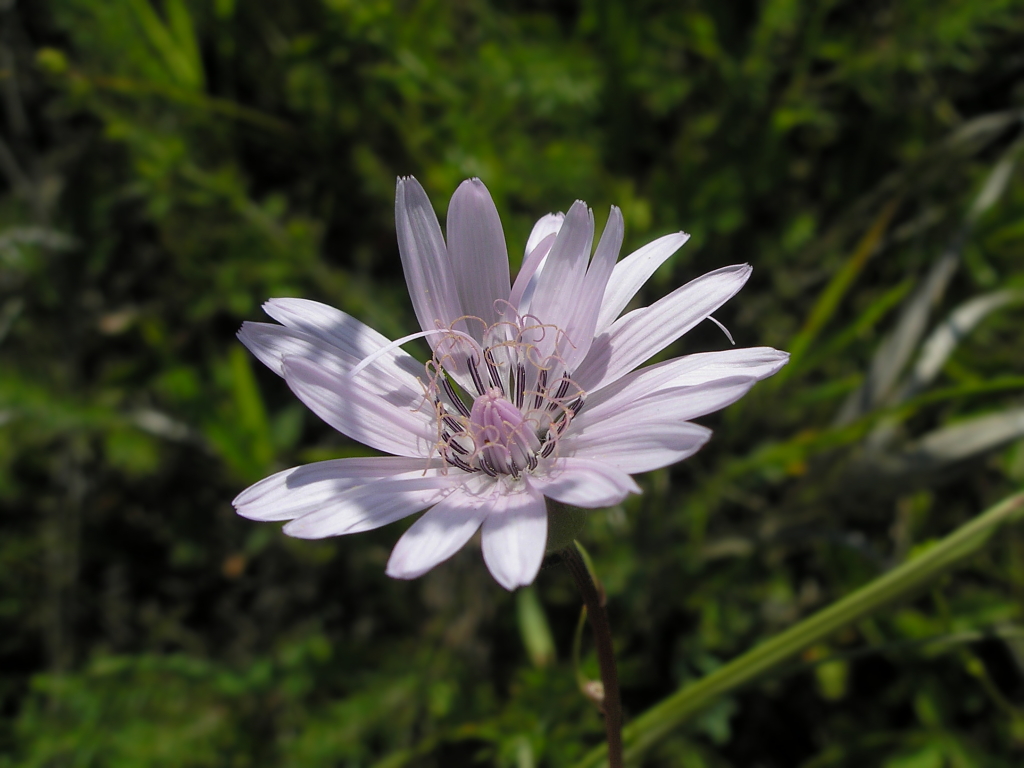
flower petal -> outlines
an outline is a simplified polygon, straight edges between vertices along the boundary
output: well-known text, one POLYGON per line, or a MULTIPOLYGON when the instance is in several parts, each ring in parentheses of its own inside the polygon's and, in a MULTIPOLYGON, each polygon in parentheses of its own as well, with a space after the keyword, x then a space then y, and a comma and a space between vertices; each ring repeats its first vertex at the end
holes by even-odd
POLYGON ((426 331, 448 327, 463 315, 455 281, 445 244, 436 215, 422 186, 412 176, 398 180, 396 191, 396 225, 399 249, 412 304, 422 329, 426 331))
POLYGON ((482 525, 482 549, 485 562, 496 581, 509 590, 532 583, 539 569, 544 556, 547 538, 547 512, 544 497, 526 481, 523 491, 497 493, 493 509, 482 525))
POLYGON ((574 306, 574 313, 564 327, 566 340, 561 355, 568 371, 574 370, 577 364, 585 358, 594 339, 594 334, 607 284, 616 262, 624 234, 624 223, 620 208, 612 205, 606 226, 587 271, 578 295, 570 294, 571 300, 567 303, 574 306))
MULTIPOLYGON (((314 362, 341 375, 346 375, 360 363, 360 358, 307 333, 276 324, 244 322, 237 336, 257 358, 280 376, 284 376, 284 359, 290 356, 314 362)), ((422 402, 423 392, 416 374, 423 375, 423 365, 402 351, 400 358, 387 353, 374 360, 357 376, 364 385, 394 407, 416 410, 422 402)))
POLYGON ((713 271, 688 283, 649 307, 633 311, 620 318, 595 340, 587 357, 573 375, 573 379, 584 391, 595 392, 633 369, 680 337, 739 291, 749 277, 752 268, 748 265, 736 265, 713 271))
POLYGON ((296 467, 276 473, 256 483, 240 493, 232 502, 239 515, 253 520, 268 521, 291 520, 333 503, 347 491, 374 481, 402 474, 440 468, 438 460, 388 456, 351 458, 323 461, 296 467))
POLYGON ((565 457, 552 461, 547 475, 535 477, 531 480, 545 496, 569 505, 586 508, 595 508, 611 506, 620 502, 630 493, 641 493, 640 489, 629 474, 599 460, 576 457, 565 457))
POLYGON ((301 516, 284 526, 283 533, 297 538, 314 539, 360 532, 371 530, 403 518, 438 503, 462 483, 462 475, 443 469, 433 469, 406 473, 373 481, 345 491, 313 510, 301 516))
POLYGON ((406 407, 397 407, 385 401, 363 383, 361 376, 353 377, 345 376, 314 362, 298 357, 287 357, 283 363, 285 380, 294 393, 315 413, 328 424, 349 437, 373 448, 396 455, 415 457, 427 457, 437 443, 436 422, 432 409, 413 411, 406 407))
POLYGON ((712 431, 700 425, 687 422, 648 421, 643 423, 626 420, 624 425, 628 431, 606 432, 565 438, 559 444, 560 451, 571 454, 578 459, 595 459, 628 474, 636 474, 668 466, 688 458, 698 451, 711 437, 712 431))
POLYGON ((492 199, 485 185, 478 178, 463 181, 452 197, 447 216, 448 253, 463 313, 471 317, 482 318, 484 326, 469 321, 467 330, 481 341, 483 330, 500 320, 510 293, 509 261, 501 221, 492 199))
POLYGON ((540 218, 534 226, 528 239, 525 251, 525 257, 528 257, 536 249, 538 245, 550 235, 557 235, 561 227, 565 217, 564 213, 550 213, 540 218))
MULTIPOLYGON (((594 231, 593 214, 582 201, 576 201, 568 212, 552 246, 538 280, 529 310, 543 324, 560 329, 566 329, 576 310, 575 303, 582 287, 591 253, 594 231)), ((538 347, 544 358, 553 351, 557 334, 548 327, 538 335, 538 347)))
POLYGON ((642 247, 617 263, 607 285, 595 332, 601 333, 613 323, 635 295, 657 269, 689 239, 689 234, 679 232, 664 236, 642 247))
POLYGON ((556 234, 552 233, 539 242, 535 248, 529 251, 523 262, 512 289, 509 299, 509 304, 521 314, 528 314, 531 301, 535 292, 540 272, 546 262, 546 258, 556 238, 556 234))
POLYGON ((741 377, 761 380, 776 373, 789 359, 788 353, 766 347, 732 349, 687 355, 634 371, 618 379, 587 398, 587 411, 601 412, 609 401, 634 402, 663 388, 700 385, 724 378, 741 377))
POLYGON ((386 573, 393 578, 408 579, 417 578, 453 555, 464 546, 480 527, 493 502, 493 494, 477 495, 461 488, 456 490, 428 511, 413 524, 398 541, 388 561, 386 573))
POLYGON ((724 408, 739 399, 751 389, 758 379, 742 376, 733 376, 691 386, 665 388, 638 400, 615 399, 592 409, 584 408, 571 423, 558 447, 579 445, 579 438, 585 436, 592 441, 599 438, 612 442, 619 435, 641 434, 652 425, 681 423, 724 408))
POLYGON ((290 298, 273 298, 264 303, 263 308, 266 313, 284 326, 313 336, 360 360, 390 343, 389 339, 350 315, 328 305, 306 299, 290 298))

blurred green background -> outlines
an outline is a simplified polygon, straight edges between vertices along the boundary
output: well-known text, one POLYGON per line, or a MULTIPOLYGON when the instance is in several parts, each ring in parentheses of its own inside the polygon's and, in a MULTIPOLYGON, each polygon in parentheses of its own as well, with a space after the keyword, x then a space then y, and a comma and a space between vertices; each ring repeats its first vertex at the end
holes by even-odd
MULTIPOLYGON (((647 301, 712 268, 749 260, 752 282, 718 314, 741 346, 770 345, 793 352, 792 365, 726 412, 701 420, 717 434, 692 461, 639 478, 645 495, 591 516, 584 537, 608 592, 628 719, 781 629, 872 579, 1023 484, 1024 468, 1024 3, 1019 0, 520 0, 501 4, 474 0, 0 0, 0 766, 345 766, 567 766, 604 738, 599 714, 578 692, 570 654, 580 601, 562 567, 543 569, 534 588, 509 595, 492 580, 472 546, 417 582, 390 581, 382 570, 403 523, 360 536, 308 543, 234 516, 229 500, 250 482, 293 464, 366 452, 317 421, 233 337, 267 297, 300 296, 335 304, 393 338, 416 330, 398 260, 393 220, 394 177, 415 174, 441 212, 461 179, 480 175, 494 195, 516 263, 534 219, 584 198, 604 221, 610 203, 624 209, 628 250, 678 228, 694 236, 645 289, 647 301)), ((1024 765, 1024 528, 1010 527, 956 575, 811 649, 785 668, 719 701, 649 751, 645 766, 962 768, 1024 765)), ((705 323, 672 348, 671 354, 725 347, 721 332, 705 323)), ((586 637, 582 670, 598 676, 586 637)))

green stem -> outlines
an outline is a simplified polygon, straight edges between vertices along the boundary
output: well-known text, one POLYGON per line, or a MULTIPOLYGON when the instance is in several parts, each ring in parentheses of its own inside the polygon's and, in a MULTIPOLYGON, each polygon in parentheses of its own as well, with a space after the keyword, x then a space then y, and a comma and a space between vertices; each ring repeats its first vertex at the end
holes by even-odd
POLYGON ((609 768, 623 768, 622 712, 617 673, 610 627, 604 599, 599 593, 584 561, 576 546, 571 545, 560 551, 561 557, 576 582, 584 602, 594 638, 603 685, 603 705, 607 742, 606 749, 609 768))
MULTIPOLYGON (((808 647, 825 639, 838 630, 867 616, 895 601, 905 598, 980 549, 1000 526, 1014 518, 1024 506, 1024 492, 1007 498, 914 557, 851 594, 778 635, 766 641, 699 681, 670 696, 633 721, 623 734, 627 759, 632 761, 714 700, 759 677, 808 647)), ((590 751, 575 768, 598 768, 609 764, 603 747, 590 751)))

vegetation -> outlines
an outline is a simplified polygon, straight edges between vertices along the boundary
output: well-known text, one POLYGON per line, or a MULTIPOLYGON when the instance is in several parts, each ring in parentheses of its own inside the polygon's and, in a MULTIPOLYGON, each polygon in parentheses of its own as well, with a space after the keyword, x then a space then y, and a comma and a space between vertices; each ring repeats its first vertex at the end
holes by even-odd
MULTIPOLYGON (((3 0, 0 19, 0 766, 95 768, 237 766, 567 766, 599 763, 602 721, 576 682, 598 674, 586 634, 579 671, 572 668, 579 599, 560 566, 543 569, 534 587, 510 595, 495 584, 471 547, 417 582, 390 581, 382 570, 402 524, 354 537, 308 543, 234 516, 229 500, 246 485, 277 469, 317 459, 368 453, 318 422, 233 337, 269 296, 304 296, 340 307, 393 338, 414 330, 392 224, 395 176, 415 174, 440 207, 463 178, 481 176, 495 197, 516 261, 535 218, 584 198, 603 217, 612 203, 624 209, 628 249, 682 227, 693 237, 648 286, 650 299, 709 269, 749 260, 753 281, 717 315, 741 346, 770 345, 793 352, 791 365, 726 412, 704 420, 716 436, 692 461, 642 477, 643 496, 589 518, 583 537, 608 596, 634 758, 644 766, 815 768, 1008 768, 1024 760, 1024 527, 1001 507, 984 534, 936 544, 1024 485, 1024 4, 1019 0, 554 1, 232 0, 3 0), (922 574, 803 646, 688 706, 677 692, 903 563, 922 574)), ((669 353, 723 348, 720 330, 704 323, 669 353)))

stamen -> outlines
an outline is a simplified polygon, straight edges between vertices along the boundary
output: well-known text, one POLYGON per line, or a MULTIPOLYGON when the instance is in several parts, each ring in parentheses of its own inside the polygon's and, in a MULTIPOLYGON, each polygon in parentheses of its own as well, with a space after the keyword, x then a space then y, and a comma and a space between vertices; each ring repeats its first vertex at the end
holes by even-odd
POLYGON ((440 372, 439 375, 442 387, 454 406, 464 417, 469 418, 470 411, 461 398, 455 391, 444 372, 440 372))
POLYGON ((484 351, 484 360, 486 365, 492 382, 495 387, 501 390, 502 394, 506 395, 505 387, 501 380, 497 365, 493 361, 490 347, 484 351))
POLYGON ((486 392, 486 388, 484 385, 477 368, 478 362, 475 356, 470 356, 468 360, 469 364, 469 372, 478 393, 478 395, 483 396, 486 392))
POLYGON ((515 404, 517 408, 522 409, 525 390, 526 371, 525 366, 521 363, 517 363, 515 370, 514 391, 515 389, 515 404))
POLYGON ((560 401, 565 395, 570 385, 571 381, 568 377, 563 377, 555 394, 552 400, 548 405, 548 410, 555 410, 558 406, 560 401))
POLYGON ((548 372, 546 368, 540 368, 538 374, 537 391, 535 395, 533 408, 540 408, 544 398, 546 396, 547 374, 548 372))

